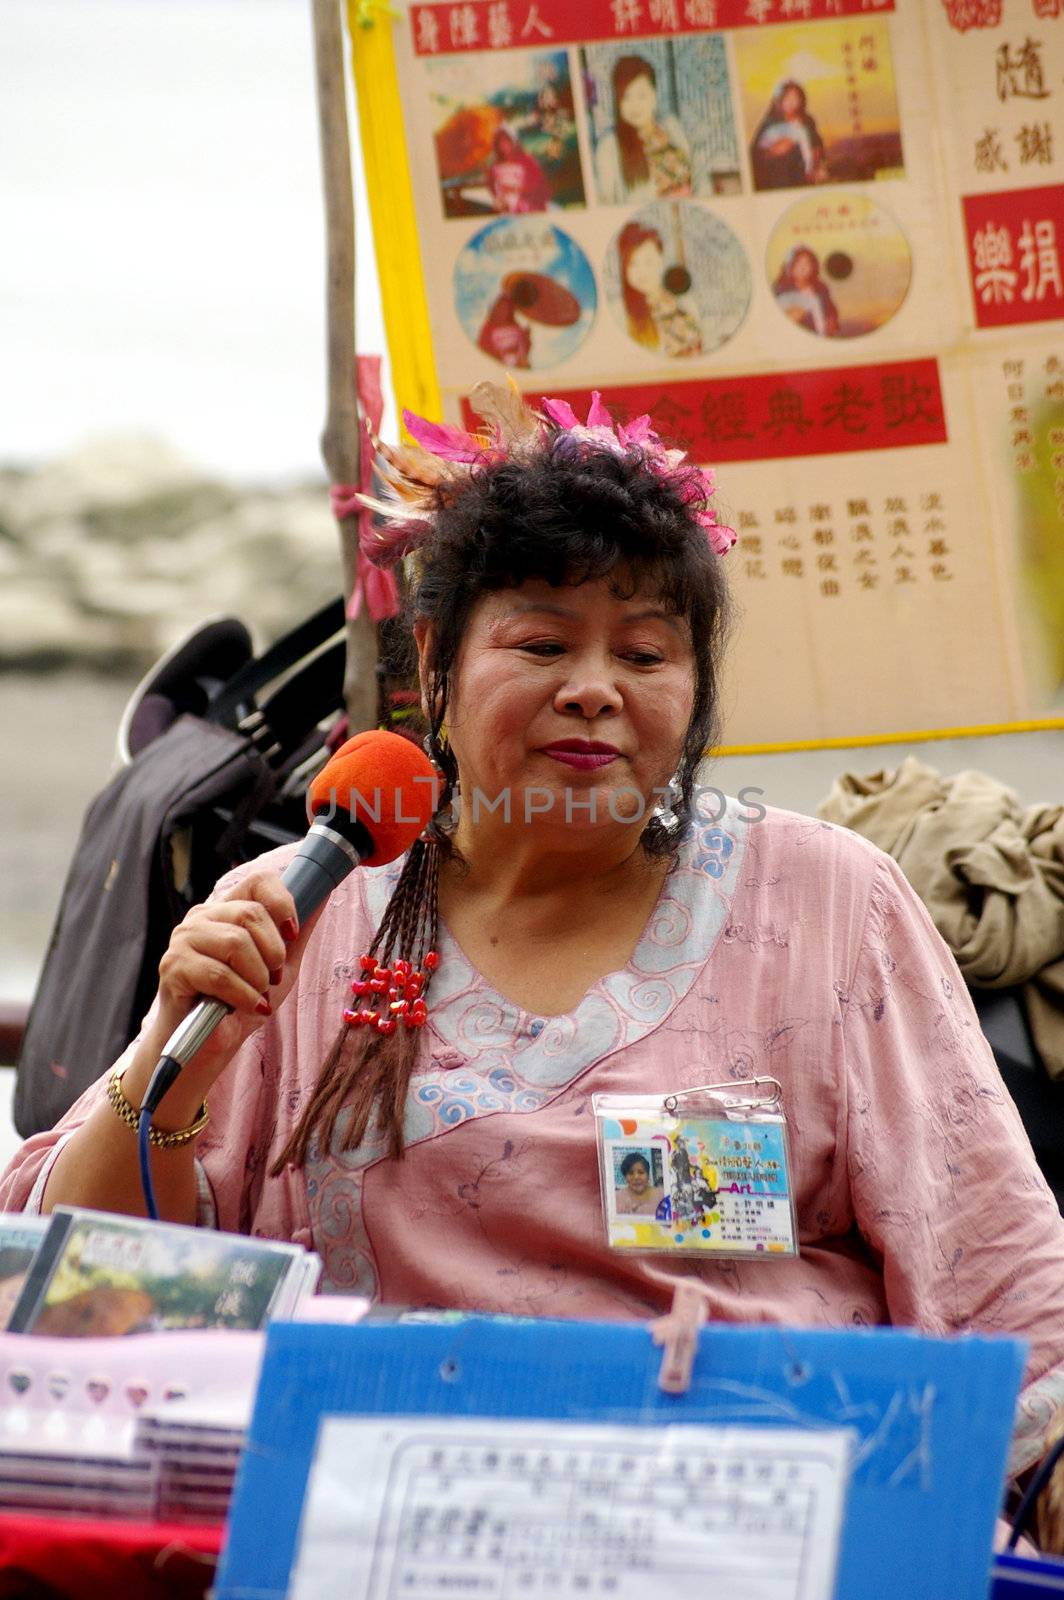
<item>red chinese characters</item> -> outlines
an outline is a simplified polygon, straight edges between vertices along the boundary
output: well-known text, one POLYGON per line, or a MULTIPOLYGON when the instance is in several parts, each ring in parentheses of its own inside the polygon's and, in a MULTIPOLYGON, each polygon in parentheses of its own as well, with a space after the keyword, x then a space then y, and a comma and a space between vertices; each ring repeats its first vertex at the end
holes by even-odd
POLYGON ((969 264, 976 324, 980 328, 1053 320, 1064 317, 1064 265, 1060 256, 1064 240, 1064 186, 1047 187, 963 197, 969 254, 969 264))
POLYGON ((959 31, 964 32, 971 28, 984 28, 995 27, 1000 23, 1002 14, 1002 0, 942 0, 951 26, 959 31))
MULTIPOLYGON (((712 463, 848 453, 945 442, 948 437, 936 360, 926 359, 865 366, 657 384, 616 386, 603 390, 603 400, 622 417, 649 413, 662 437, 687 450, 695 461, 712 463)), ((551 392, 585 412, 591 397, 587 390, 551 392)), ((462 402, 465 425, 475 426, 477 416, 467 400, 462 402)), ((529 395, 534 404, 541 395, 529 395)))
POLYGON ((811 20, 894 10, 896 0, 582 0, 578 7, 569 0, 437 0, 433 3, 412 5, 410 16, 414 53, 424 56, 493 49, 527 48, 548 43, 557 45, 604 40, 669 35, 756 26, 796 20, 811 20))

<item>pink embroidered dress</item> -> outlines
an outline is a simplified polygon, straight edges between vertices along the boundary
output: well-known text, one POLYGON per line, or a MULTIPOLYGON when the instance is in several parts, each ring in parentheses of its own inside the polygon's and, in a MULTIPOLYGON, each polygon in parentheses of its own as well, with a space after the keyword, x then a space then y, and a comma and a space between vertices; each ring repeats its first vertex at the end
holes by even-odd
MULTIPOLYGON (((211 1122, 198 1144, 202 1224, 302 1242, 322 1255, 326 1290, 360 1292, 400 1305, 585 1318, 645 1318, 666 1309, 677 1277, 696 1276, 717 1319, 832 1327, 900 1323, 941 1334, 973 1330, 1025 1335, 1031 1346, 1012 1465, 1017 1472, 1040 1456, 1042 1429, 1064 1396, 1064 1224, 1037 1168, 955 964, 894 862, 852 833, 810 818, 773 810, 757 821, 733 800, 720 822, 697 816, 628 966, 599 980, 566 1016, 533 1016, 491 989, 446 932, 406 1114, 407 1155, 396 1162, 373 1137, 352 1153, 314 1148, 305 1168, 269 1175, 337 1030, 356 961, 378 923, 399 866, 357 872, 331 897, 306 951, 298 983, 276 1015, 245 1045, 210 1095, 211 1122), (741 1264, 610 1252, 604 1240, 591 1093, 663 1092, 768 1074, 784 1086, 801 1242, 799 1258, 741 1264)), ((56 1146, 105 1092, 101 1079, 52 1131, 27 1141, 0 1183, 4 1207, 37 1209, 56 1146)))

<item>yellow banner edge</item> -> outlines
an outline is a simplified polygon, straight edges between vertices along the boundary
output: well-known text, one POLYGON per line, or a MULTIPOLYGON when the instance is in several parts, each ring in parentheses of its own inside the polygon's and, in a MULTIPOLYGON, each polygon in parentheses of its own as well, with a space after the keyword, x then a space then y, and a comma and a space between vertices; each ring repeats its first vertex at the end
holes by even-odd
POLYGON ((387 6, 361 0, 348 0, 347 13, 363 168, 372 223, 383 315, 395 395, 400 415, 405 407, 434 421, 441 418, 441 402, 431 332, 392 31, 402 18, 387 6))
POLYGON ((921 743, 939 740, 998 736, 1013 734, 1064 730, 1064 716, 1025 720, 1008 723, 904 731, 782 742, 725 745, 706 750, 706 757, 718 758, 745 755, 807 752, 819 750, 857 748, 896 744, 921 743))

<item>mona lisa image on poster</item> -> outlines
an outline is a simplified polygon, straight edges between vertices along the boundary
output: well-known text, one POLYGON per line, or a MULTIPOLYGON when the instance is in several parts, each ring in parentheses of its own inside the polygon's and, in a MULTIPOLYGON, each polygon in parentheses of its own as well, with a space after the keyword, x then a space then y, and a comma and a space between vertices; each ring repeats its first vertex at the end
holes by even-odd
POLYGON ((626 205, 656 199, 738 193, 742 187, 724 40, 717 34, 677 40, 652 39, 588 45, 581 54, 593 158, 595 195, 600 205, 626 205))
POLYGON ((759 191, 902 177, 904 173, 900 126, 887 19, 865 15, 736 32, 734 50, 754 188, 759 191))
POLYGON ((584 205, 585 201, 567 51, 482 52, 428 62, 433 134, 443 213, 448 218, 491 214, 516 215, 584 205))

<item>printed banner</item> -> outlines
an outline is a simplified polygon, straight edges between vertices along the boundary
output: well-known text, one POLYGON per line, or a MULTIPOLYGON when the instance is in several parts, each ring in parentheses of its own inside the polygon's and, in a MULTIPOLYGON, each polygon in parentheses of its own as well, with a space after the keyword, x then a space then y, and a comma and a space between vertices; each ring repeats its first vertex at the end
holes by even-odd
POLYGON ((726 742, 774 744, 1023 722, 1064 709, 1064 127, 1064 0, 703 0, 472 0, 466 4, 407 4, 392 23, 353 30, 378 251, 391 251, 389 335, 401 403, 472 423, 469 395, 480 380, 512 377, 529 397, 563 396, 579 410, 596 388, 619 417, 649 412, 661 433, 719 471, 720 507, 740 532, 728 563, 742 616, 725 685, 726 742), (381 88, 379 31, 388 27, 392 90, 381 88), (410 249, 400 258, 392 242, 408 196, 410 249))
POLYGON ((858 15, 894 9, 894 0, 579 0, 479 0, 415 5, 410 8, 411 39, 417 55, 517 48, 549 40, 565 45, 619 38, 641 38, 757 26, 780 21, 858 15))

